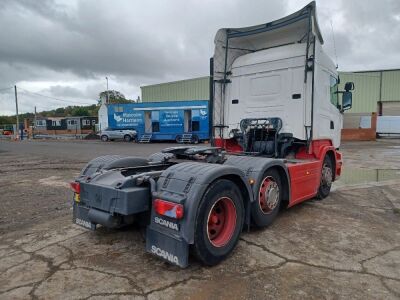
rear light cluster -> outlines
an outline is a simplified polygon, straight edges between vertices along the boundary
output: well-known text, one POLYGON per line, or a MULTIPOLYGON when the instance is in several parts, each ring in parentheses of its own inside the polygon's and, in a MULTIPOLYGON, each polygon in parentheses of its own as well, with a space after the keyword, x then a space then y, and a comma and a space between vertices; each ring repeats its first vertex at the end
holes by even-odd
POLYGON ((80 183, 78 182, 71 182, 70 185, 71 188, 75 193, 80 194, 80 183))
POLYGON ((175 203, 159 199, 155 199, 153 203, 154 209, 157 214, 177 219, 182 219, 184 215, 184 208, 182 204, 175 203))

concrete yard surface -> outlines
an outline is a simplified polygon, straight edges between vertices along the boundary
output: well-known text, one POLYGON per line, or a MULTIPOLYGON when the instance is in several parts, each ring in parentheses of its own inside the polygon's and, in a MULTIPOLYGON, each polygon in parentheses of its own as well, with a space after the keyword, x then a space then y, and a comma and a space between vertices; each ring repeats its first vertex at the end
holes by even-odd
POLYGON ((0 141, 0 299, 383 299, 400 299, 400 140, 380 140, 376 142, 353 142, 344 144, 342 148, 345 166, 343 176, 335 185, 329 197, 322 201, 311 200, 281 212, 274 224, 266 229, 253 229, 243 232, 234 253, 216 267, 204 267, 192 257, 188 268, 180 269, 146 253, 142 230, 135 226, 115 230, 99 229, 92 233, 71 223, 72 193, 67 186, 89 159, 105 154, 148 155, 170 145, 164 144, 105 143, 89 141, 28 141, 18 142, 0 141))

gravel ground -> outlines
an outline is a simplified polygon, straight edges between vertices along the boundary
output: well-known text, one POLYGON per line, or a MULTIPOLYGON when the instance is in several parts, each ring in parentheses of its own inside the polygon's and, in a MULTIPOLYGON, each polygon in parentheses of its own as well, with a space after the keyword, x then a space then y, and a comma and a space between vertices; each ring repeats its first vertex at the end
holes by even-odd
POLYGON ((0 141, 0 299, 203 299, 207 298, 220 299, 399 299, 400 295, 400 140, 384 140, 379 142, 349 143, 343 145, 345 164, 344 174, 329 197, 323 201, 311 200, 282 212, 273 225, 266 229, 244 232, 233 255, 216 267, 204 267, 192 258, 190 266, 183 270, 165 263, 145 252, 144 241, 139 229, 134 227, 117 230, 101 229, 95 232, 88 232, 71 223, 71 193, 67 185, 90 158, 106 154, 119 154, 145 156, 171 145, 163 144, 104 143, 94 141, 28 141, 18 142, 0 141))

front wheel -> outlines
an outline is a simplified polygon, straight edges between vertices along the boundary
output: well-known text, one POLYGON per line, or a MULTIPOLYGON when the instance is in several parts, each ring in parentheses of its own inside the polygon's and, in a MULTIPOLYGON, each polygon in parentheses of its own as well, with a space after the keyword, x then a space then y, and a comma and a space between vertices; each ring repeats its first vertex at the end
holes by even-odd
POLYGON ((269 169, 264 173, 263 178, 259 184, 257 188, 257 199, 252 203, 251 212, 252 220, 254 224, 258 227, 265 227, 270 225, 275 219, 279 211, 281 201, 282 197, 282 188, 280 176, 277 170, 273 169, 269 169))
POLYGON ((194 253, 200 261, 209 266, 216 265, 228 256, 232 251, 236 245, 243 227, 244 219, 244 209, 243 198, 239 189, 233 182, 225 179, 221 179, 216 181, 210 186, 201 200, 195 222, 194 249, 194 253))
POLYGON ((107 142, 109 140, 107 135, 103 135, 102 134, 101 139, 103 142, 107 142))
POLYGON ((333 166, 331 158, 327 155, 326 155, 322 166, 321 175, 321 179, 320 184, 317 195, 317 199, 321 200, 325 198, 329 195, 331 188, 333 180, 333 166))

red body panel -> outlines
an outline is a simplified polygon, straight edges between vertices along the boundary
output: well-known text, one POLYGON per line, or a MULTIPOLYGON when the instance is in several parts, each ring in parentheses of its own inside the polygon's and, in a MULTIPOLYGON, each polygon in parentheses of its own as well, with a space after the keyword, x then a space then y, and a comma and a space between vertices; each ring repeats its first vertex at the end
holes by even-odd
POLYGON ((308 199, 314 197, 317 193, 321 178, 321 167, 322 163, 318 160, 313 160, 311 161, 307 161, 296 163, 287 163, 290 179, 290 186, 291 184, 289 207, 308 199))
POLYGON ((215 146, 217 147, 221 147, 225 149, 229 152, 234 153, 238 153, 243 152, 243 148, 238 144, 236 140, 232 139, 227 139, 215 138, 214 141, 215 146))
MULTIPOLYGON (((335 159, 334 166, 334 180, 338 179, 341 173, 342 163, 342 154, 335 149, 330 140, 317 140, 312 141, 308 152, 306 147, 300 148, 296 155, 295 160, 288 159, 287 166, 289 174, 290 186, 290 194, 289 207, 316 196, 320 185, 321 177, 321 172, 323 161, 327 152, 332 151, 335 159)), ((239 153, 243 151, 242 147, 233 139, 215 139, 215 146, 224 148, 229 152, 239 153)))
POLYGON ((310 151, 307 151, 306 147, 301 148, 296 155, 296 159, 304 160, 304 162, 294 163, 286 163, 289 171, 291 186, 289 207, 308 199, 313 198, 317 193, 321 179, 321 172, 323 161, 327 152, 332 151, 335 157, 334 168, 335 171, 334 176, 334 181, 341 175, 342 159, 342 155, 333 146, 331 140, 316 140, 311 143, 310 151))

